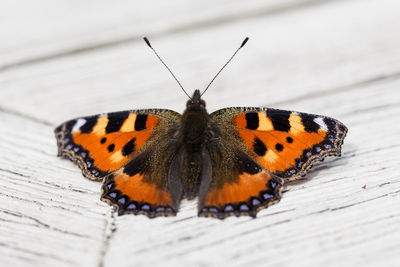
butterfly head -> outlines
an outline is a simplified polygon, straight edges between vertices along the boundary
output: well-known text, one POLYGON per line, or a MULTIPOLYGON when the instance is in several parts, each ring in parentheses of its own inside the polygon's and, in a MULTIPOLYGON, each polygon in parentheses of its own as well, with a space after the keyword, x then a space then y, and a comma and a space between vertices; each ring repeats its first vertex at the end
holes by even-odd
POLYGON ((192 97, 187 102, 187 103, 186 107, 189 109, 196 109, 201 108, 205 109, 205 107, 206 105, 204 100, 202 98, 201 100, 201 95, 200 90, 196 89, 192 97))

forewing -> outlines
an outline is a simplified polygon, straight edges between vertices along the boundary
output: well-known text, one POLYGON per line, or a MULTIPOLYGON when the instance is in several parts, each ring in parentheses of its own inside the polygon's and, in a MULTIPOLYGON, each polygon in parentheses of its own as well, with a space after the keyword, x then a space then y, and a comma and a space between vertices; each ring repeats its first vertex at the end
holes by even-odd
POLYGON ((153 137, 155 132, 160 128, 168 128, 180 118, 180 114, 170 110, 154 109, 152 110, 140 110, 116 112, 73 119, 62 124, 55 129, 55 133, 58 147, 58 155, 69 159, 77 163, 81 169, 84 176, 93 180, 99 180, 106 175, 118 169, 136 156, 146 147, 146 143, 153 137))
POLYGON ((266 108, 227 108, 215 112, 211 114, 211 118, 218 124, 220 128, 225 128, 235 133, 255 160, 259 164, 271 173, 287 180, 294 180, 305 175, 315 161, 322 160, 328 156, 340 156, 342 143, 348 129, 340 122, 332 118, 318 115, 296 112, 266 108))

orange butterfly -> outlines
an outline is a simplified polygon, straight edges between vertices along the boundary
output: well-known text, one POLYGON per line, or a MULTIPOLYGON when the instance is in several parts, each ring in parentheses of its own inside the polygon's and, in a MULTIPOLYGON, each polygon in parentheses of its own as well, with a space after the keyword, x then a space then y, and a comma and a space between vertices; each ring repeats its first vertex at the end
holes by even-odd
MULTIPOLYGON (((346 127, 337 120, 324 116, 266 108, 253 108, 245 107, 225 108, 208 114, 200 91, 196 90, 188 102, 186 109, 182 115, 174 111, 162 109, 132 110, 79 118, 65 122, 55 129, 59 151, 58 155, 68 158, 77 163, 82 170, 84 176, 93 180, 103 181, 102 199, 117 207, 119 214, 131 213, 138 214, 145 214, 150 217, 175 215, 183 198, 191 199, 198 197, 198 208, 199 216, 212 216, 222 219, 230 215, 248 215, 255 217, 259 210, 280 201, 283 182, 297 179, 305 175, 315 161, 322 160, 327 156, 340 156, 342 143, 347 131, 346 127)), ((210 82, 203 94, 218 75, 249 39, 246 38, 230 59, 210 82)), ((145 38, 146 42, 183 88, 179 82, 145 38)))

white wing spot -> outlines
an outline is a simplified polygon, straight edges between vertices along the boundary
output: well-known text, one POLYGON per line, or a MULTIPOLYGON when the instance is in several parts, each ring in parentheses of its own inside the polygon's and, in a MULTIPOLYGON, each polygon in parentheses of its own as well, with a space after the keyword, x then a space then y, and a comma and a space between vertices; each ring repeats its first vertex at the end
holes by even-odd
POLYGON ((318 124, 319 126, 320 124, 321 129, 324 129, 322 130, 328 131, 328 128, 325 122, 323 117, 318 117, 314 119, 314 122, 318 124))
POLYGON ((76 122, 72 129, 72 132, 76 132, 80 130, 81 126, 83 126, 86 122, 86 120, 81 118, 78 118, 76 122))

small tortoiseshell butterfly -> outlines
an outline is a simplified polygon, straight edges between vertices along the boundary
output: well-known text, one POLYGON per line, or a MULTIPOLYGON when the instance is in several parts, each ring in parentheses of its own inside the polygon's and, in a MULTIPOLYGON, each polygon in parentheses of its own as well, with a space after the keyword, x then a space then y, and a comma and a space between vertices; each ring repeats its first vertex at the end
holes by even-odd
MULTIPOLYGON (((305 175, 314 162, 323 160, 326 156, 340 156, 341 148, 347 129, 342 123, 332 118, 323 116, 268 108, 244 107, 225 108, 208 114, 201 92, 197 89, 186 105, 186 109, 182 115, 174 111, 163 109, 152 109, 125 111, 78 118, 64 123, 55 129, 59 155, 76 162, 82 170, 83 175, 90 179, 103 182, 101 199, 117 207, 120 215, 128 213, 145 214, 150 217, 175 215, 183 198, 191 199, 198 197, 198 216, 210 216, 222 219, 230 215, 248 215, 255 217, 258 211, 280 201, 283 182, 297 179, 305 175)), ((208 85, 206 89, 247 41, 247 37, 234 54, 208 85)), ((176 79, 172 73, 145 38, 148 45, 176 79)))

